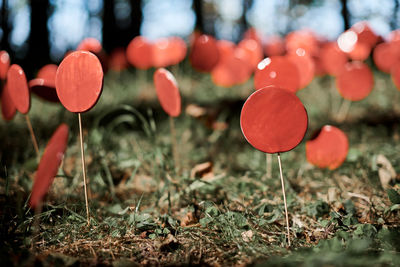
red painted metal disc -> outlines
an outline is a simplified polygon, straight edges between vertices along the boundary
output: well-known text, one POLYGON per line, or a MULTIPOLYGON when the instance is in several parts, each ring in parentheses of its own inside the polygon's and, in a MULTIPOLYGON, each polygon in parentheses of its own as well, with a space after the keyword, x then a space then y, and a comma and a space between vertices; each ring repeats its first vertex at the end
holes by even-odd
POLYGON ((273 86, 269 86, 258 90, 248 97, 242 109, 241 113, 240 122, 242 131, 245 137, 250 144, 257 149, 263 152, 270 153, 275 153, 288 151, 296 147, 304 137, 308 126, 308 120, 307 113, 300 99, 293 93, 283 89, 273 86))
POLYGON ((171 116, 176 117, 180 115, 181 111, 181 98, 177 83, 173 75, 167 70, 162 67, 155 72, 153 77, 157 95, 161 105, 165 112, 171 116))
POLYGON ((98 58, 90 52, 86 51, 75 51, 67 56, 61 63, 57 70, 56 81, 56 88, 58 97, 65 108, 72 112, 85 112, 92 108, 96 103, 101 95, 103 83, 103 72, 101 64, 98 58))
POLYGON ((27 80, 24 72, 22 68, 17 64, 13 64, 8 70, 7 79, 7 83, 10 96, 13 101, 15 106, 20 113, 25 114, 29 113, 31 99, 30 98, 30 92, 28 86, 27 80))
POLYGON ((67 124, 61 124, 56 130, 53 134, 45 149, 45 150, 39 164, 37 171, 35 175, 34 182, 30 199, 29 203, 32 208, 36 207, 42 199, 45 196, 57 173, 65 152, 67 146, 69 130, 67 124))

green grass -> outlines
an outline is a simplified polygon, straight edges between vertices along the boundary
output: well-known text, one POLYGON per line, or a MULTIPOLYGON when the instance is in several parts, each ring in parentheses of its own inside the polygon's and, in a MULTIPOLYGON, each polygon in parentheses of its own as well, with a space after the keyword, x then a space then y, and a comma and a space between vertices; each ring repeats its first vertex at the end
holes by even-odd
POLYGON ((342 100, 334 88, 334 79, 330 77, 317 78, 298 94, 309 112, 309 127, 306 138, 324 124, 333 124, 345 131, 350 140, 350 149, 346 162, 335 171, 321 170, 310 165, 306 162, 304 141, 292 151, 282 154, 284 175, 286 182, 293 244, 290 249, 286 249, 285 225, 277 159, 273 157, 272 180, 265 177, 265 155, 251 147, 242 136, 239 125, 240 110, 247 96, 253 91, 252 81, 233 88, 220 88, 213 85, 209 76, 193 72, 184 62, 180 70, 174 69, 182 95, 182 115, 175 120, 182 170, 180 174, 176 174, 172 154, 168 118, 158 104, 152 82, 152 72, 139 72, 127 71, 120 74, 111 73, 106 76, 103 94, 95 108, 83 115, 90 194, 91 227, 86 225, 78 135, 77 116, 68 112, 61 106, 43 103, 34 98, 30 115, 42 152, 54 129, 63 121, 71 128, 67 152, 62 167, 46 198, 43 211, 39 216, 40 231, 34 229, 34 212, 28 208, 27 203, 37 163, 35 155, 23 117, 19 115, 9 123, 1 122, 1 177, 0 181, 1 259, 15 265, 41 263, 45 265, 102 264, 122 265, 132 263, 154 265, 240 265, 245 264, 268 265, 338 266, 359 265, 367 266, 396 265, 400 258, 399 205, 397 195, 399 191, 399 175, 391 183, 390 198, 380 183, 379 174, 386 167, 377 163, 378 154, 388 158, 396 173, 400 173, 400 144, 399 139, 400 95, 387 75, 375 71, 375 89, 367 99, 352 104, 345 122, 337 123, 334 118, 342 100), (189 103, 205 107, 207 114, 197 120, 184 112, 189 103), (212 166, 205 173, 192 171, 197 164, 211 162, 212 166), (225 130, 214 129, 210 126, 216 121, 224 123, 228 126, 225 130))

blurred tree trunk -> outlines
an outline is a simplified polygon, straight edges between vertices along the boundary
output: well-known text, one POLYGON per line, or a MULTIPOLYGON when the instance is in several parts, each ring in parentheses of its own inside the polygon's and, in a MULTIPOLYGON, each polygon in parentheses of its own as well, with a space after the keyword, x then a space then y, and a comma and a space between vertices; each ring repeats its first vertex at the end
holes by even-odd
POLYGON ((347 4, 347 0, 341 0, 342 7, 341 11, 342 19, 343 17, 344 27, 344 31, 348 30, 350 27, 350 15, 347 4))
POLYGON ((249 25, 246 16, 247 12, 251 9, 252 6, 254 1, 252 0, 242 0, 242 15, 240 21, 240 33, 239 38, 243 37, 244 32, 249 28, 249 25))
POLYGON ((47 26, 49 15, 49 0, 30 0, 31 12, 30 28, 30 32, 28 40, 28 48, 27 55, 25 60, 24 69, 27 75, 27 77, 32 78, 35 70, 46 64, 50 63, 49 46, 49 32, 47 26))
POLYGON ((115 2, 114 0, 104 0, 103 3, 103 18, 102 37, 102 41, 103 49, 107 52, 111 52, 114 47, 116 46, 115 41, 116 43, 116 35, 118 34, 117 29, 115 14, 114 10, 115 2))
POLYGON ((116 48, 122 47, 126 47, 132 39, 136 36, 140 35, 140 30, 143 17, 142 12, 142 0, 127 0, 131 8, 130 19, 128 20, 118 21, 115 12, 115 0, 104 0, 103 21, 103 47, 106 52, 110 53, 116 48))
POLYGON ((394 30, 398 28, 398 20, 399 4, 399 0, 393 0, 394 2, 393 15, 390 22, 391 30, 394 30))
POLYGON ((7 11, 8 4, 8 0, 3 0, 1 12, 1 26, 3 33, 1 41, 1 48, 2 50, 6 50, 10 55, 11 53, 11 51, 9 41, 10 27, 8 23, 8 9, 7 11))
POLYGON ((193 0, 193 9, 195 13, 196 19, 195 25, 195 29, 201 32, 204 32, 204 22, 203 11, 202 0, 193 0))

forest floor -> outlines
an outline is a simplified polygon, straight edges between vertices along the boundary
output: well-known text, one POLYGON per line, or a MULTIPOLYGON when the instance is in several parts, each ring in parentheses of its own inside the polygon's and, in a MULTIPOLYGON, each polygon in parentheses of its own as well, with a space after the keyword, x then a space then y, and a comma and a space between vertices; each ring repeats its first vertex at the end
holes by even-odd
POLYGON ((30 114, 42 153, 53 131, 62 121, 71 127, 67 151, 61 168, 45 200, 42 213, 36 215, 27 204, 37 164, 36 158, 23 117, 19 114, 10 123, 0 122, 1 153, 0 204, 1 236, 0 260, 18 266, 36 264, 47 266, 104 265, 124 266, 137 265, 199 265, 222 266, 238 265, 299 266, 388 266, 400 263, 400 91, 396 90, 388 75, 375 72, 375 89, 364 101, 352 103, 345 121, 341 123, 335 121, 341 102, 332 77, 317 78, 307 87, 298 93, 308 112, 309 126, 305 140, 323 125, 330 124, 341 128, 349 137, 350 148, 345 164, 333 171, 316 168, 306 162, 305 141, 292 151, 281 154, 286 186, 292 244, 288 249, 285 233, 285 217, 276 155, 272 155, 272 176, 266 176, 266 156, 247 143, 240 130, 239 121, 240 110, 246 98, 253 90, 252 81, 233 88, 221 88, 213 85, 209 76, 192 72, 184 63, 183 69, 174 68, 182 95, 182 114, 174 120, 180 158, 178 167, 173 162, 169 119, 157 103, 151 71, 111 73, 106 76, 103 94, 96 107, 83 115, 87 167, 90 187, 90 203, 91 225, 87 226, 81 170, 77 115, 66 111, 62 106, 44 103, 34 97, 30 114), (39 229, 35 229, 34 220, 39 219, 39 229))

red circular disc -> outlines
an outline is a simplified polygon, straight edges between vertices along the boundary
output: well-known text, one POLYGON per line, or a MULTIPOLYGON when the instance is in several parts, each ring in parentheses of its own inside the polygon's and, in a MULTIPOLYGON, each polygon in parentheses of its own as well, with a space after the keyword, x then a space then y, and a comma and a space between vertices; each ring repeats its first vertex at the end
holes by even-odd
POLYGON ((110 69, 116 72, 119 72, 126 69, 128 66, 128 62, 126 57, 126 53, 124 48, 115 48, 111 53, 109 58, 108 65, 110 69))
POLYGON ((240 41, 238 45, 238 47, 244 49, 247 55, 247 60, 246 60, 253 70, 257 67, 258 63, 263 59, 263 50, 261 44, 256 41, 252 39, 245 39, 241 41, 240 41))
POLYGON ((331 170, 338 168, 345 160, 347 155, 349 146, 348 139, 345 133, 339 129, 333 126, 326 125, 316 134, 314 138, 306 142, 306 156, 308 161, 312 164, 321 168, 328 168, 331 170))
POLYGON ((211 73, 213 82, 219 86, 225 87, 229 87, 243 83, 250 79, 252 71, 251 63, 248 60, 248 53, 239 47, 234 50, 232 55, 221 60, 214 68, 211 73))
POLYGON ((358 42, 366 44, 370 48, 375 46, 378 41, 378 37, 369 26, 367 22, 365 21, 360 21, 353 25, 351 28, 357 35, 358 39, 358 42))
POLYGON ((102 49, 102 47, 101 42, 94 38, 85 38, 85 39, 81 41, 76 50, 82 50, 91 52, 97 54, 101 53, 102 49))
POLYGON ((303 49, 311 56, 318 54, 319 46, 319 44, 316 35, 312 32, 308 30, 300 30, 298 31, 294 31, 290 33, 286 36, 286 50, 289 51, 295 51, 299 48, 303 49))
POLYGON ((391 75, 392 79, 398 90, 400 90, 400 61, 398 61, 393 67, 391 71, 391 75))
POLYGON ((259 63, 255 72, 254 81, 255 89, 257 90, 262 88, 266 86, 273 85, 279 87, 284 88, 292 92, 296 92, 300 86, 300 78, 298 70, 295 64, 290 61, 287 57, 281 56, 276 56, 274 57, 266 58, 259 63))
POLYGON ((287 55, 287 58, 295 64, 298 70, 300 81, 299 89, 300 87, 300 89, 304 88, 313 80, 315 71, 315 67, 314 60, 308 55, 304 49, 300 48, 298 48, 295 53, 289 52, 291 53, 287 55))
POLYGON ((247 141, 254 147, 262 152, 273 153, 286 152, 296 147, 304 137, 307 129, 308 123, 307 113, 300 99, 294 93, 272 86, 258 90, 250 95, 243 106, 241 113, 240 122, 242 131, 247 141))
POLYGON ((338 75, 344 67, 346 63, 348 60, 346 53, 339 49, 337 42, 329 42, 322 46, 319 57, 321 63, 323 68, 327 74, 334 76, 338 75))
POLYGON ((9 93, 7 84, 5 84, 2 91, 1 98, 1 109, 3 117, 6 121, 8 121, 12 120, 16 113, 16 108, 13 102, 9 93))
POLYGON ((86 51, 75 51, 67 56, 61 63, 57 70, 56 81, 56 88, 58 97, 65 108, 72 112, 84 112, 92 108, 96 103, 99 98, 102 91, 103 81, 103 72, 101 64, 98 58, 90 52, 86 51))
POLYGON ((286 51, 286 47, 284 39, 278 36, 272 36, 268 38, 264 46, 264 53, 269 57, 276 56, 280 56, 284 55, 286 51))
POLYGON ((2 80, 6 80, 7 76, 7 74, 10 64, 10 58, 8 52, 4 50, 3 50, 1 51, 0 52, 0 79, 2 80))
POLYGON ((219 58, 219 54, 216 40, 211 36, 203 34, 196 38, 193 43, 189 57, 193 68, 199 71, 204 72, 210 72, 215 67, 218 62, 219 58))
POLYGON ((379 43, 375 48, 373 54, 373 58, 374 62, 378 69, 384 72, 389 73, 396 62, 400 61, 400 47, 396 47, 396 45, 392 43, 379 43))
POLYGON ((367 65, 361 62, 354 61, 346 64, 345 66, 336 79, 336 85, 339 92, 343 98, 353 101, 358 101, 363 99, 369 95, 373 88, 374 83, 372 71, 370 69, 367 65))
POLYGON ((349 57, 353 60, 359 61, 363 61, 367 59, 369 56, 371 52, 371 46, 369 46, 369 44, 358 41, 354 44, 354 45, 353 49, 348 53, 349 57))
POLYGON ((171 46, 169 38, 160 38, 154 42, 152 46, 153 50, 152 52, 153 58, 153 67, 160 68, 162 67, 166 67, 172 64, 171 51, 171 46))
POLYGON ((169 41, 170 65, 175 65, 179 63, 184 60, 185 57, 187 52, 187 47, 185 42, 182 38, 178 37, 169 37, 168 39, 169 41))
POLYGON ((48 64, 44 66, 37 72, 36 78, 39 78, 44 79, 50 82, 54 82, 55 85, 55 80, 58 67, 57 65, 53 64, 48 64))
POLYGON ((30 98, 30 94, 27 81, 25 74, 23 70, 18 64, 12 64, 8 71, 7 77, 7 81, 9 93, 18 111, 23 114, 27 114, 29 112, 31 99, 30 98))
POLYGON ((126 51, 127 55, 128 62, 138 69, 144 69, 144 70, 148 69, 153 66, 153 54, 152 56, 153 51, 152 44, 145 38, 141 36, 136 36, 138 37, 133 38, 131 42, 129 44, 126 51))
POLYGON ((37 171, 35 175, 34 182, 30 199, 29 203, 32 208, 36 207, 40 202, 44 196, 45 196, 57 173, 65 152, 67 146, 69 130, 67 124, 61 124, 56 130, 53 134, 45 149, 45 150, 39 164, 37 171))
POLYGON ((33 93, 38 96, 44 100, 55 103, 59 103, 60 102, 56 92, 55 81, 48 80, 46 79, 37 78, 30 81, 29 82, 29 87, 32 93, 33 93))
POLYGON ((157 95, 161 105, 165 112, 172 117, 176 117, 180 115, 181 111, 181 98, 180 94, 176 80, 172 74, 168 70, 161 68, 155 72, 153 77, 157 95))

